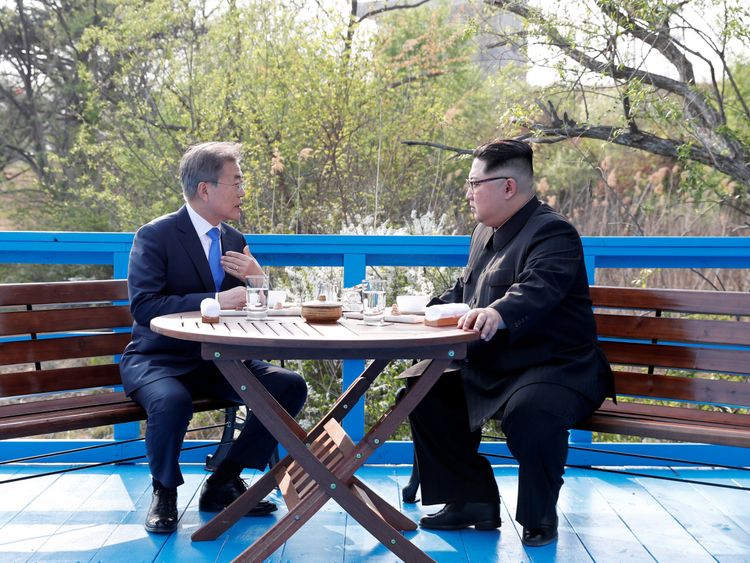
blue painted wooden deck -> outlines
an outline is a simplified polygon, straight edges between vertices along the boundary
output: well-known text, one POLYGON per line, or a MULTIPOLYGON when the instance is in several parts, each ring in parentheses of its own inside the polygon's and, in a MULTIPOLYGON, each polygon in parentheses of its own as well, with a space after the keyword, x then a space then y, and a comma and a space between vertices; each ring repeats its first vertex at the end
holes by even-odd
MULTIPOLYGON (((494 532, 468 530, 449 532, 418 530, 406 535, 438 562, 545 561, 677 561, 681 563, 703 561, 750 561, 750 492, 575 469, 569 469, 558 506, 561 538, 552 546, 525 549, 520 542, 520 529, 511 516, 515 510, 516 467, 500 466, 494 469, 502 497, 502 530, 494 532)), ((210 516, 197 510, 197 497, 207 473, 198 465, 184 465, 186 484, 179 488, 180 528, 169 536, 148 535, 141 526, 150 501, 150 480, 146 465, 123 465, 97 468, 0 485, 0 561, 124 561, 215 562, 231 560, 286 511, 279 497, 280 511, 263 518, 245 518, 214 542, 191 543, 190 534, 210 516)), ((271 557, 270 562, 327 562, 398 561, 395 557, 332 501, 271 557)), ((357 474, 392 503, 399 506, 400 490, 411 469, 407 466, 365 466, 357 474)), ((750 473, 730 470, 666 468, 638 470, 652 474, 678 476, 750 487, 750 473)), ((21 465, 0 467, 0 480, 51 470, 50 464, 39 466, 21 465)), ((401 506, 403 512, 416 520, 423 512, 421 504, 401 506)), ((258 474, 251 472, 244 476, 251 482, 258 474)))

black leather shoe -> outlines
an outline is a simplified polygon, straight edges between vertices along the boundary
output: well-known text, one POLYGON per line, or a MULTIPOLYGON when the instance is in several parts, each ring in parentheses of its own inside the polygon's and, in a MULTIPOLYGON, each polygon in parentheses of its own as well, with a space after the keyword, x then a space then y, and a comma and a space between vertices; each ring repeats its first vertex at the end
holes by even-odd
POLYGON ((178 521, 177 504, 177 490, 156 489, 152 495, 152 499, 144 526, 148 532, 157 533, 170 533, 176 530, 178 521))
POLYGON ((540 547, 554 542, 558 536, 556 524, 555 526, 542 526, 535 528, 523 528, 522 541, 523 544, 530 547, 540 547))
POLYGON ((478 530, 491 530, 501 527, 500 508, 499 503, 465 502, 467 503, 449 503, 441 510, 434 514, 422 517, 420 521, 420 526, 429 529, 448 530, 461 529, 473 526, 478 530))
MULTIPOLYGON (((212 485, 208 479, 203 485, 199 501, 199 509, 202 511, 213 512, 218 512, 222 510, 230 504, 246 491, 247 487, 242 479, 238 477, 219 485, 212 485)), ((262 500, 248 511, 244 516, 261 516, 269 514, 277 510, 277 506, 274 502, 267 500, 262 500)))

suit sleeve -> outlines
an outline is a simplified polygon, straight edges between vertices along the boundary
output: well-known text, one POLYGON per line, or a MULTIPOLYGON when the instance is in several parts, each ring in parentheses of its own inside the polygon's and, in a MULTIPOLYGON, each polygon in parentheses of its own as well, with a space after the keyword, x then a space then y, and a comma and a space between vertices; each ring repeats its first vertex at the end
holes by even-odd
POLYGON ((499 312, 506 324, 509 335, 509 343, 525 336, 536 328, 563 300, 573 285, 582 263, 583 248, 576 229, 566 222, 560 220, 543 224, 533 236, 526 253, 524 263, 517 276, 516 281, 501 298, 489 304, 499 312))
POLYGON ((205 298, 214 296, 213 292, 190 293, 182 295, 170 293, 169 289, 167 248, 163 242, 164 234, 154 224, 147 224, 140 228, 135 236, 129 259, 128 284, 131 306, 131 313, 138 324, 148 327, 152 319, 160 315, 199 310, 201 301, 205 298))

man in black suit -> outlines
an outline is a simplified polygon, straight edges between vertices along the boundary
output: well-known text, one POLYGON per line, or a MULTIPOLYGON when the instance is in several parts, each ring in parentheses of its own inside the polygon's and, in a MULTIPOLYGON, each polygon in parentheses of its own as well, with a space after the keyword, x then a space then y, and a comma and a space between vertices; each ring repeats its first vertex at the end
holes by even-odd
MULTIPOLYGON (((178 463, 180 451, 192 412, 192 399, 197 396, 219 397, 241 404, 241 400, 213 363, 201 359, 199 344, 159 335, 150 330, 150 320, 159 315, 198 310, 203 299, 210 297, 218 300, 223 310, 244 307, 246 297, 245 276, 263 272, 250 253, 242 234, 222 221, 239 219, 244 189, 240 161, 240 144, 209 142, 190 147, 181 159, 180 172, 185 205, 177 212, 160 217, 141 227, 136 233, 130 255, 128 277, 130 305, 134 321, 131 341, 125 349, 119 366, 125 392, 147 411, 146 445, 153 484, 153 497, 144 527, 150 532, 169 533, 177 528, 177 487, 184 482, 178 463)), ((203 485, 198 508, 208 511, 220 511, 247 489, 239 475, 244 468, 264 469, 277 442, 250 412, 240 435, 233 443, 226 457, 203 485)), ((294 417, 301 409, 307 396, 306 385, 300 374, 257 360, 248 360, 247 365, 283 407, 294 417)), ((267 514, 277 509, 273 502, 264 499, 247 514, 253 516, 267 514)))
POLYGON ((457 327, 480 332, 481 339, 470 345, 466 359, 443 376, 410 417, 421 481, 423 504, 447 503, 443 509, 420 520, 422 528, 458 529, 474 525, 478 529, 494 529, 500 526, 498 489, 488 460, 477 453, 482 423, 491 418, 499 418, 510 450, 520 464, 516 519, 523 527, 523 544, 530 546, 546 545, 557 538, 556 505, 567 455, 568 429, 593 412, 614 389, 610 367, 598 345, 580 237, 571 223, 536 198, 533 189, 533 152, 527 143, 505 139, 477 147, 466 187, 466 199, 478 223, 472 235, 468 264, 456 285, 431 303, 466 303, 472 308, 458 321, 457 327))

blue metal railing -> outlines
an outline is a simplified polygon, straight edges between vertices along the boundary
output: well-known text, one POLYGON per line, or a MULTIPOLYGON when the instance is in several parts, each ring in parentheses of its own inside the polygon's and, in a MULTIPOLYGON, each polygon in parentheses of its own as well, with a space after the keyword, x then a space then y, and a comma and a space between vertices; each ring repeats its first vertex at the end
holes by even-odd
MULTIPOLYGON (((346 287, 358 283, 365 275, 367 266, 463 266, 467 260, 469 236, 381 236, 359 235, 248 235, 247 240, 252 252, 262 264, 270 266, 330 266, 343 268, 343 282, 346 287)), ((584 237, 583 241, 588 275, 591 282, 595 283, 597 271, 603 268, 727 268, 750 269, 750 239, 723 237, 584 237)), ((0 263, 107 265, 112 267, 114 278, 126 278, 128 257, 133 237, 132 233, 34 232, 0 232, 0 263)), ((655 448, 669 456, 696 459, 710 459, 718 463, 743 463, 750 466, 750 453, 744 449, 682 444, 614 444, 604 447, 619 451, 650 452, 655 448)), ((0 443, 0 460, 54 450, 56 446, 49 440, 14 440, 0 443)), ((411 444, 407 442, 388 442, 370 459, 374 462, 411 463, 411 444)), ((364 434, 364 408, 362 402, 345 420, 345 428, 356 441, 364 434)), ((572 452, 571 463, 633 464, 632 460, 604 458, 597 454, 572 452)), ((343 370, 343 385, 347 386, 363 369, 364 361, 346 361, 343 370)), ((138 423, 116 426, 115 440, 133 437, 138 423)), ((143 449, 142 444, 122 445, 121 455, 125 457, 143 449)), ((484 449, 505 455, 507 451, 504 445, 488 444, 484 449)), ((97 461, 79 456, 65 461, 97 461)), ((575 442, 586 441, 585 434, 576 434, 575 442)), ((204 452, 197 450, 189 460, 195 461, 204 452)))

